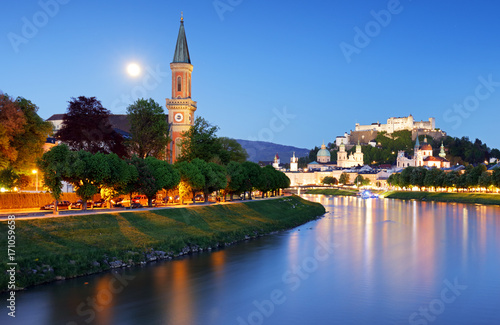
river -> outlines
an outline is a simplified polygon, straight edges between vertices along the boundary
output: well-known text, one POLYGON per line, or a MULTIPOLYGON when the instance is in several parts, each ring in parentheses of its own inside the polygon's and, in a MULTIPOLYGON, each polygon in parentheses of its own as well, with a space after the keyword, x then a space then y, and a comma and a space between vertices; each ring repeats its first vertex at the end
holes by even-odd
POLYGON ((500 207, 491 206, 360 198, 303 195, 307 199, 323 203, 328 212, 324 217, 291 230, 240 243, 215 252, 190 255, 183 258, 37 286, 17 294, 15 320, 7 316, 7 309, 3 307, 0 324, 62 324, 66 325, 89 324, 314 324, 500 324, 500 207))

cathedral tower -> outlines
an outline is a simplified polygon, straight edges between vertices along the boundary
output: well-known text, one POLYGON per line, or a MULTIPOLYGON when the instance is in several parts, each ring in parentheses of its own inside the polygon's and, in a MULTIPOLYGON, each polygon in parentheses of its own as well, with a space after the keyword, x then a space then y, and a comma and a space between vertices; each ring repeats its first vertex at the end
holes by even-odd
POLYGON ((166 98, 166 106, 168 110, 168 120, 170 128, 171 145, 170 146, 171 162, 174 163, 177 159, 181 152, 181 145, 182 133, 188 131, 194 123, 194 113, 197 108, 197 103, 191 99, 191 74, 193 70, 193 66, 191 63, 184 26, 183 18, 181 16, 180 26, 173 60, 170 66, 172 73, 172 95, 171 99, 166 98))
POLYGON ((299 158, 295 157, 295 152, 293 152, 293 156, 291 157, 290 166, 290 171, 294 172, 298 171, 298 159, 299 158))

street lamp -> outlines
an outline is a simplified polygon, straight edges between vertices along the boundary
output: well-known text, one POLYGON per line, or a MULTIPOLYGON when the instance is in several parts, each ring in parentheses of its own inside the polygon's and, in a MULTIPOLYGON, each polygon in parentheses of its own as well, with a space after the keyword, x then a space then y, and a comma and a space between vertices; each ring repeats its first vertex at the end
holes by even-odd
POLYGON ((32 173, 36 175, 36 192, 38 192, 38 172, 35 168, 33 171, 32 169, 32 173))

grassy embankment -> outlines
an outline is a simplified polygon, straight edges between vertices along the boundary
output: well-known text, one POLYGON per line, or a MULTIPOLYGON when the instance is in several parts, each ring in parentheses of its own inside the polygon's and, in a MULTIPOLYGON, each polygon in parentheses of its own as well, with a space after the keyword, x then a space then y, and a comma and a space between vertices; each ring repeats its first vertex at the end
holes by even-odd
POLYGON ((356 196, 358 192, 357 190, 350 190, 332 189, 314 189, 306 191, 306 194, 315 194, 332 195, 351 196, 356 196))
MULTIPOLYGON (((294 196, 283 198, 253 202, 170 209, 154 209, 144 212, 111 213, 107 214, 72 216, 60 218, 46 218, 30 220, 16 220, 16 261, 19 265, 15 283, 21 288, 54 280, 105 271, 111 268, 144 263, 158 259, 166 259, 191 252, 219 247, 242 240, 301 225, 325 213, 325 209, 321 204, 315 203, 294 196)), ((0 222, 0 247, 7 247, 7 222, 0 222)), ((0 277, 1 291, 5 291, 7 287, 8 275, 3 271, 0 277)), ((1 256, 2 269, 7 270, 7 252, 1 256)))
POLYGON ((469 203, 473 204, 477 204, 500 205, 500 195, 496 194, 485 194, 463 193, 447 193, 425 192, 418 192, 396 191, 389 191, 382 194, 383 197, 387 198, 404 199, 408 200, 412 199, 429 201, 444 202, 469 203))

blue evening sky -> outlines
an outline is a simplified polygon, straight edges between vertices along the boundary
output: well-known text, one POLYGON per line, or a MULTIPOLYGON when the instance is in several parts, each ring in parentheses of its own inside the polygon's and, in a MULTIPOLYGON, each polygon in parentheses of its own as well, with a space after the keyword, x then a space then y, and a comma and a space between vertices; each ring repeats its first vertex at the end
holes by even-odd
POLYGON ((436 117, 436 126, 454 136, 479 138, 492 147, 500 147, 498 116, 500 105, 500 2, 492 0, 447 0, 295 1, 232 0, 146 1, 23 0, 2 2, 0 90, 14 97, 23 96, 38 104, 41 117, 47 118, 56 113, 65 113, 70 97, 95 96, 114 113, 124 113, 127 106, 139 97, 152 98, 164 107, 166 98, 172 96, 169 64, 172 60, 182 11, 184 15, 187 38, 193 66, 193 99, 198 102, 197 114, 220 127, 219 135, 243 139, 260 140, 308 148, 328 142, 354 128, 355 123, 366 124, 411 114, 418 120, 436 117), (127 75, 125 67, 130 62, 137 62, 144 68, 142 75, 134 78, 127 75))

